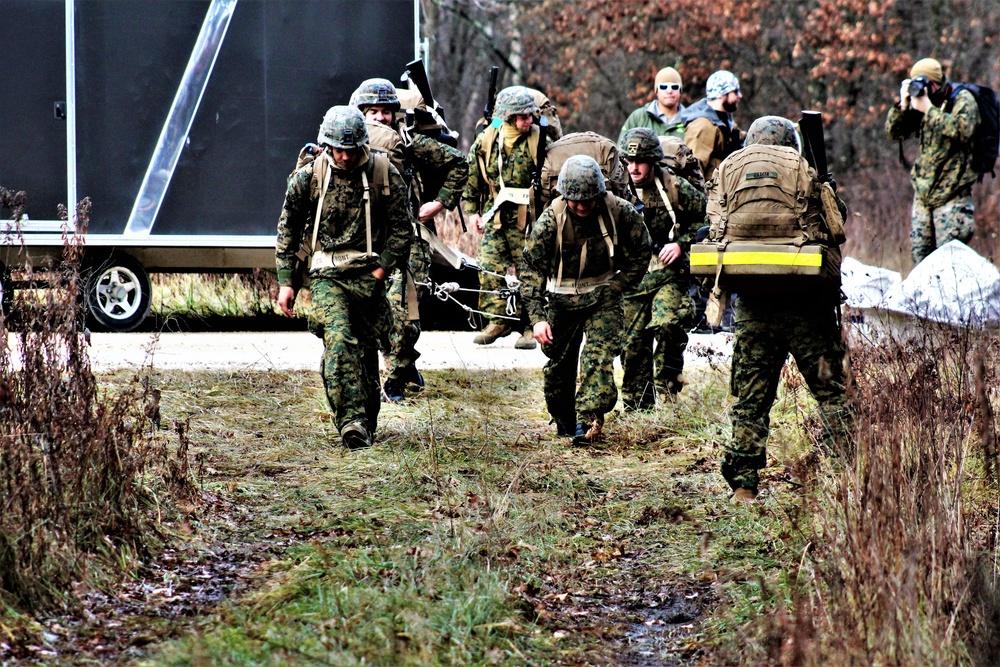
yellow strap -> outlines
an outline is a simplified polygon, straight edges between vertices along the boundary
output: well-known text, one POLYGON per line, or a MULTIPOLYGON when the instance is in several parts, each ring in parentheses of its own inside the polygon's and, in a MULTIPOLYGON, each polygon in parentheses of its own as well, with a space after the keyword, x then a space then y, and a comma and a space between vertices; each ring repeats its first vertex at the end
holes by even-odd
POLYGON ((697 266, 704 266, 713 265, 718 262, 725 265, 763 265, 786 266, 817 267, 822 266, 823 255, 819 253, 798 253, 730 250, 725 252, 720 252, 714 256, 710 253, 692 253, 690 257, 690 264, 697 266))

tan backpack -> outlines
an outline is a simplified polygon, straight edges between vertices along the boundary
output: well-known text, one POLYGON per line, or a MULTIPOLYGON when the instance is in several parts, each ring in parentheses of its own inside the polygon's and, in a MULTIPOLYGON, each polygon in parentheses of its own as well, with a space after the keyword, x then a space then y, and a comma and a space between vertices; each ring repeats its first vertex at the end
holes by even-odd
POLYGON ((703 243, 691 247, 691 274, 716 276, 716 287, 740 293, 760 292, 773 293, 795 291, 815 282, 839 282, 840 254, 837 248, 843 237, 830 232, 832 228, 840 226, 840 219, 829 221, 812 173, 806 161, 795 148, 767 145, 753 145, 731 154, 719 167, 709 187, 708 215, 710 222, 709 238, 703 243), (787 280, 788 275, 806 277, 806 281, 787 280))
POLYGON ((701 165, 690 148, 685 144, 681 138, 673 136, 660 136, 659 140, 664 154, 661 165, 668 167, 672 172, 684 179, 702 193, 706 192, 706 183, 701 165))
POLYGON ((607 189, 620 197, 629 199, 629 177, 616 144, 611 140, 594 132, 587 131, 567 134, 550 145, 547 150, 541 173, 541 193, 544 205, 548 205, 558 194, 556 186, 560 170, 568 158, 577 155, 586 155, 595 158, 605 177, 607 189))

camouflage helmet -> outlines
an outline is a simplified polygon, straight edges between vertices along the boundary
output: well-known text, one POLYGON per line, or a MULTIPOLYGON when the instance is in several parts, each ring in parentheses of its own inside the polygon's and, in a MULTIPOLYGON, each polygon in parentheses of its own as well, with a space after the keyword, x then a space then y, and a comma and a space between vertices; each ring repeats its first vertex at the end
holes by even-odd
POLYGON ((528 114, 538 117, 540 110, 532 94, 525 86, 512 86, 501 90, 496 99, 494 114, 504 121, 508 121, 513 115, 528 114))
POLYGON ((326 112, 319 130, 317 143, 329 145, 336 148, 347 149, 357 148, 368 144, 369 139, 364 116, 355 106, 333 106, 326 112))
POLYGON ((599 197, 606 193, 605 179, 598 163, 594 158, 586 155, 576 155, 567 159, 561 168, 556 185, 556 189, 566 201, 585 201, 599 197))
POLYGON ((352 93, 349 104, 360 109, 364 114, 368 107, 375 106, 385 107, 394 112, 400 111, 401 105, 395 86, 389 80, 380 78, 374 78, 363 81, 357 89, 352 93))
POLYGON ((745 141, 746 146, 758 144, 763 145, 770 145, 792 147, 802 152, 795 126, 790 120, 779 116, 765 116, 755 120, 748 129, 745 141))
POLYGON ((651 128, 640 127, 630 129, 623 135, 619 144, 619 148, 623 156, 630 161, 649 162, 659 162, 664 156, 658 135, 651 128))

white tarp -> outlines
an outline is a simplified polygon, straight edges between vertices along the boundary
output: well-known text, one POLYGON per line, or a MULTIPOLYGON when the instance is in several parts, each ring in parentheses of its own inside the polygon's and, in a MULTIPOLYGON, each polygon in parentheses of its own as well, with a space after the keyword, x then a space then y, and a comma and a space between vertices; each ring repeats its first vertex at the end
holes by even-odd
POLYGON ((899 280, 899 273, 864 265, 851 258, 845 258, 842 269, 843 287, 850 306, 862 309, 872 308, 952 325, 981 327, 1000 325, 1000 273, 989 261, 961 242, 951 241, 936 250, 916 266, 904 280, 899 280))

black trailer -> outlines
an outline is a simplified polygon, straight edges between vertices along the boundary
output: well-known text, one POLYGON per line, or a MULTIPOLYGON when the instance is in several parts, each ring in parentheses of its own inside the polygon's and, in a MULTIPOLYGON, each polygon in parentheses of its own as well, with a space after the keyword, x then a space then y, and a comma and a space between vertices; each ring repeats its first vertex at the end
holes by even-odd
POLYGON ((61 257, 63 244, 58 207, 90 197, 93 209, 84 244, 89 277, 86 299, 91 316, 104 328, 127 332, 140 324, 149 310, 150 290, 147 272, 234 272, 274 268, 275 231, 288 175, 301 145, 314 140, 323 114, 330 105, 346 103, 357 84, 367 78, 402 73, 405 63, 420 55, 418 0, 0 0, 0 16, 5 28, 0 54, 0 186, 27 193, 26 217, 20 234, 0 228, 0 300, 8 299, 13 288, 11 269, 49 266, 61 257))

